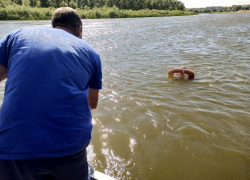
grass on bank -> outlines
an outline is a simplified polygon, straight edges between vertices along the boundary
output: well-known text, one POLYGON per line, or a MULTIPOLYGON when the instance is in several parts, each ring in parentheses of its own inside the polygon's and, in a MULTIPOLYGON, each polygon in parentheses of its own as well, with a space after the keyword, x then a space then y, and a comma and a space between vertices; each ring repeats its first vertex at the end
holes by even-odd
MULTIPOLYGON (((101 7, 103 8, 96 8, 87 10, 83 9, 76 9, 77 13, 78 12, 82 19, 92 19, 113 18, 125 18, 146 17, 154 17, 171 16, 175 16, 194 15, 195 13, 193 12, 176 10, 172 11, 166 10, 154 10, 144 9, 136 11, 130 10, 120 10, 120 9, 116 7, 109 8, 105 7, 101 7)), ((21 6, 18 5, 14 6, 9 6, 5 8, 0 8, 0 20, 42 20, 51 19, 51 17, 55 9, 51 7, 47 8, 39 8, 35 7, 35 8, 25 6, 21 6)))

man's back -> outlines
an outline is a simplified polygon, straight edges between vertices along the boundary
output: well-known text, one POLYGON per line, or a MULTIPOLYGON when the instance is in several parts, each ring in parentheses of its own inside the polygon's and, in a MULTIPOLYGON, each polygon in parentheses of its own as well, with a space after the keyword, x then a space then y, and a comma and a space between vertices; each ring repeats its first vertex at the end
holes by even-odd
POLYGON ((61 29, 43 28, 25 28, 10 33, 7 38, 0 51, 5 56, 1 58, 0 64, 4 66, 8 69, 8 78, 5 89, 5 95, 0 115, 0 133, 2 138, 0 140, 0 146, 4 144, 0 149, 0 158, 5 159, 20 159, 63 156, 76 153, 88 144, 91 138, 91 132, 92 128, 91 119, 91 114, 88 102, 88 88, 101 89, 101 64, 99 56, 93 48, 79 38, 61 29))

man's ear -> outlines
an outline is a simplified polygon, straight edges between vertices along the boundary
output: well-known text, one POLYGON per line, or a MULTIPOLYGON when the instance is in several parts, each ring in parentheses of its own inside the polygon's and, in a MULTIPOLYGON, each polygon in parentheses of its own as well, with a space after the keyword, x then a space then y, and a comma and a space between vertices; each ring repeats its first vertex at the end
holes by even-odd
POLYGON ((82 25, 79 25, 76 29, 76 34, 75 35, 80 38, 82 39, 82 25))
POLYGON ((7 69, 2 65, 0 65, 0 82, 5 79, 7 78, 7 69))

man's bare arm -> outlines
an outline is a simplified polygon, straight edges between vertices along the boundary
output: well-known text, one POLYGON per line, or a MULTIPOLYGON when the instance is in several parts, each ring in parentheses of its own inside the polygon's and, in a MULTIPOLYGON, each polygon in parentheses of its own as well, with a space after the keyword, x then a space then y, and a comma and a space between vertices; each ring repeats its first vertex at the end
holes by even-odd
POLYGON ((88 96, 88 100, 89 104, 91 110, 96 108, 98 103, 98 101, 99 89, 95 89, 89 88, 88 96))
POLYGON ((0 65, 0 82, 7 78, 7 70, 4 66, 0 65))

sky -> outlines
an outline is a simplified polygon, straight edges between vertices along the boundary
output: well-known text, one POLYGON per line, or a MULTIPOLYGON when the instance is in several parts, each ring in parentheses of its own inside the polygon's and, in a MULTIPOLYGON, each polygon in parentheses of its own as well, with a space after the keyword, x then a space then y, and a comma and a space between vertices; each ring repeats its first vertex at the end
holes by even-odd
POLYGON ((249 5, 250 4, 250 0, 178 0, 182 2, 183 2, 186 8, 198 8, 210 6, 224 6, 241 5, 247 5, 245 4, 249 5))

